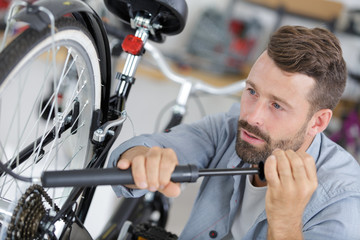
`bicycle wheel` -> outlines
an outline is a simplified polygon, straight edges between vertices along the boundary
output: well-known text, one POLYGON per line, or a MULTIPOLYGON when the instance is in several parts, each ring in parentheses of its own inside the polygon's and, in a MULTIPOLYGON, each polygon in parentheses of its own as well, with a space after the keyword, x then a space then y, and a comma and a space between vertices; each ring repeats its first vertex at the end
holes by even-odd
MULTIPOLYGON (((79 169, 84 167, 92 157, 92 151, 90 127, 93 111, 100 108, 100 91, 101 85, 99 64, 96 46, 89 32, 81 24, 71 17, 60 18, 56 23, 56 34, 52 36, 49 28, 39 32, 30 28, 17 37, 0 53, 0 160, 16 173, 28 177, 39 177, 44 170, 56 170, 79 169)), ((0 219, 2 238, 7 234, 9 239, 33 239, 29 234, 35 234, 37 226, 46 213, 46 207, 57 204, 60 208, 72 188, 57 189, 45 189, 45 192, 37 187, 30 187, 30 183, 22 182, 14 179, 3 172, 0 178, 0 219), (43 203, 38 203, 36 195, 40 195, 43 203), (47 193, 51 199, 44 197, 47 193)))

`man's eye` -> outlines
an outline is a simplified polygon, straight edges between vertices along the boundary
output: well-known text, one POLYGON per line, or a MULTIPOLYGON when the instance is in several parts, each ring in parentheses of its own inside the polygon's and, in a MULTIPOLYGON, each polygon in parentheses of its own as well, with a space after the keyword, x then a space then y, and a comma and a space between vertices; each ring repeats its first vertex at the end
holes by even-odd
POLYGON ((274 108, 279 109, 281 109, 281 106, 279 104, 275 103, 273 103, 274 108))
POLYGON ((253 95, 257 94, 256 93, 254 89, 248 89, 250 94, 253 95))

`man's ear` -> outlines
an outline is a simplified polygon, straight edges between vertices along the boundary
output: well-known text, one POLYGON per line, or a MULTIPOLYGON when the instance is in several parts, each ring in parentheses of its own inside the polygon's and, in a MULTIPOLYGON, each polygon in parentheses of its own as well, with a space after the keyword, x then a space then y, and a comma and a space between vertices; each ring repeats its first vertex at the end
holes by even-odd
POLYGON ((309 129, 308 133, 313 136, 314 136, 318 133, 323 132, 327 127, 331 119, 332 115, 332 110, 328 109, 322 109, 314 113, 309 123, 309 129))

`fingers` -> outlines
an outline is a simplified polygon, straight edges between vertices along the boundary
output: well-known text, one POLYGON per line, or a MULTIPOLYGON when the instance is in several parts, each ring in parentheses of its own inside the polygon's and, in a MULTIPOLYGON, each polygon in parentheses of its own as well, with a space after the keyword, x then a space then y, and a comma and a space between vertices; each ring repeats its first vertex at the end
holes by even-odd
POLYGON ((117 167, 124 170, 129 168, 131 164, 131 161, 127 159, 120 159, 117 164, 117 167))
MULTIPOLYGON (((298 182, 307 181, 309 180, 307 174, 303 157, 305 157, 305 155, 304 154, 300 155, 300 154, 295 152, 291 150, 286 151, 286 153, 289 160, 291 168, 293 178, 298 182)), ((314 162, 313 159, 312 162, 314 162)))
POLYGON ((117 167, 121 169, 127 169, 131 164, 133 178, 136 186, 141 189, 147 189, 151 191, 155 191, 159 190, 167 196, 170 197, 176 196, 180 194, 180 185, 170 182, 172 172, 174 171, 175 167, 178 163, 177 158, 175 152, 171 149, 166 149, 158 147, 155 147, 148 149, 146 153, 139 154, 132 158, 132 160, 122 159, 117 163, 117 167))
POLYGON ((273 150, 273 155, 276 157, 277 161, 277 168, 280 180, 282 185, 289 187, 291 187, 290 185, 293 178, 292 174, 291 167, 290 163, 285 151, 279 150, 275 150, 274 152, 273 150))
POLYGON ((271 186, 275 186, 280 184, 280 181, 277 170, 277 161, 275 156, 273 155, 272 155, 268 157, 268 158, 265 162, 264 170, 266 178, 267 183, 271 186))
POLYGON ((165 159, 167 159, 167 161, 162 161, 160 162, 159 173, 159 188, 162 189, 163 189, 170 183, 171 175, 175 168, 177 164, 177 160, 175 152, 171 149, 164 149, 162 157, 165 159))
POLYGON ((281 183, 284 187, 285 186, 294 181, 300 183, 305 181, 310 182, 317 181, 316 168, 314 159, 310 155, 305 152, 295 152, 291 150, 282 151, 284 150, 275 149, 272 154, 266 161, 264 170, 267 181, 271 184, 277 184, 281 183))
POLYGON ((159 191, 168 197, 175 197, 179 196, 181 192, 180 183, 176 183, 170 182, 169 184, 164 187, 164 188, 159 190, 159 191))
POLYGON ((149 190, 154 192, 155 191, 159 188, 159 170, 160 162, 162 155, 161 149, 157 147, 150 149, 146 157, 145 162, 146 171, 145 172, 146 179, 148 184, 148 188, 149 190))
POLYGON ((148 150, 147 155, 140 155, 133 158, 132 163, 132 172, 135 183, 139 188, 143 189, 147 188, 151 191, 156 191, 159 187, 159 170, 160 162, 162 155, 160 147, 155 147, 148 150))
POLYGON ((146 175, 145 164, 145 156, 141 155, 134 157, 132 161, 132 173, 135 184, 135 185, 141 189, 144 189, 148 187, 146 175))
POLYGON ((315 162, 312 157, 308 154, 304 152, 299 152, 298 154, 300 155, 303 160, 304 166, 308 179, 313 182, 317 182, 317 180, 316 167, 315 162))
POLYGON ((304 210, 310 199, 317 187, 317 183, 315 161, 310 155, 305 152, 289 150, 284 151, 278 149, 273 151, 271 156, 269 156, 265 163, 264 169, 268 187, 266 194, 265 205, 269 228, 272 231, 281 229, 285 226, 299 226, 301 223, 304 210))
POLYGON ((145 160, 146 172, 146 177, 148 185, 148 189, 151 191, 155 191, 159 189, 164 189, 170 182, 171 175, 175 168, 177 164, 177 160, 175 152, 171 149, 164 149, 157 147, 153 147, 148 153, 145 160))

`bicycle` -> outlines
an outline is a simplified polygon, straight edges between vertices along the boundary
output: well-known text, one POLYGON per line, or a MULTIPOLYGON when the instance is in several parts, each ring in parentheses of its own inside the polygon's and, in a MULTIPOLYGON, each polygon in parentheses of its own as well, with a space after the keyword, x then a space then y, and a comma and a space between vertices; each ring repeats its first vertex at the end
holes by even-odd
MULTIPOLYGON (((70 173, 77 177, 83 168, 94 179, 95 174, 103 179, 111 173, 103 169, 107 154, 119 133, 126 118, 125 104, 135 79, 135 71, 145 50, 153 55, 161 70, 168 78, 182 85, 169 127, 180 123, 186 109, 186 103, 189 96, 198 91, 214 94, 228 94, 240 91, 244 86, 242 82, 223 88, 216 88, 173 73, 158 50, 149 43, 148 39, 158 42, 164 41, 164 35, 180 34, 185 25, 187 10, 185 1, 177 1, 172 4, 169 0, 128 2, 124 0, 113 1, 105 0, 106 7, 137 30, 126 38, 121 46, 128 53, 123 72, 115 74, 115 79, 118 83, 115 94, 111 94, 111 53, 107 34, 103 23, 94 11, 83 2, 77 0, 65 1, 51 1, 43 0, 32 4, 25 2, 15 3, 10 10, 8 23, 14 19, 28 23, 28 29, 13 40, 0 54, 0 110, 0 141, 1 177, 0 204, 1 238, 16 239, 91 239, 83 225, 96 185, 114 184, 114 180, 103 182, 99 179, 92 183, 87 180, 79 182, 77 178, 65 184, 60 182, 62 173, 70 173), (4 110, 4 100, 8 103, 14 103, 16 107, 4 110), (46 176, 52 176, 59 186, 49 183, 46 176), (18 13, 13 13, 17 7, 23 7, 18 13), (25 102, 30 108, 21 105, 21 101, 25 102), (50 65, 44 66, 44 61, 50 65), (37 90, 37 96, 32 95, 37 90)), ((161 217, 156 220, 156 225, 163 227, 166 221, 167 210, 166 199, 161 197, 151 202, 158 205, 149 207, 141 204, 141 199, 127 201, 119 212, 122 218, 119 225, 140 211, 140 222, 151 219, 152 212, 161 211, 161 217), (131 209, 132 213, 126 214, 123 209, 131 209)), ((187 181, 196 180, 201 174, 191 166, 185 166, 180 175, 187 181), (189 170, 192 176, 189 180, 189 170)), ((117 229, 103 239, 116 239, 119 229, 117 229)), ((126 182, 132 181, 126 173, 113 172, 117 176, 126 176, 126 182)), ((258 169, 242 169, 252 175, 258 173, 258 169)), ((5 41, 9 27, 5 31, 5 41)), ((63 180, 70 179, 63 175, 63 180)))

